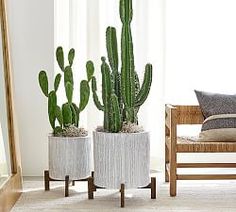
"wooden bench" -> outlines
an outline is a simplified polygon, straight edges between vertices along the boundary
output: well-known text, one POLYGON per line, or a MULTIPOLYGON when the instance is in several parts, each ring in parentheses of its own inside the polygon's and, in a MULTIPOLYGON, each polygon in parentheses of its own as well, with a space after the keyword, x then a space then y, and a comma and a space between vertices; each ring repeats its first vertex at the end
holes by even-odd
POLYGON ((178 168, 236 168, 236 163, 177 163, 177 153, 229 153, 236 152, 236 142, 205 142, 193 141, 189 139, 185 139, 177 137, 177 125, 186 124, 202 124, 204 119, 201 111, 199 106, 195 106, 167 105, 165 107, 165 171, 165 181, 170 183, 170 196, 176 196, 176 192, 177 180, 219 180, 236 179, 236 174, 178 174, 177 171, 178 168))

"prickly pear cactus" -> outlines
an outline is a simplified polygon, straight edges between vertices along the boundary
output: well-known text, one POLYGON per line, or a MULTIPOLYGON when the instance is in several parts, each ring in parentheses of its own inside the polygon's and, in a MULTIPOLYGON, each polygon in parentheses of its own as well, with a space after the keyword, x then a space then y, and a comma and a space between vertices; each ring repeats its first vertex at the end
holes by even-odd
MULTIPOLYGON (((79 108, 73 101, 74 83, 72 67, 75 55, 75 51, 73 48, 69 50, 68 57, 68 64, 70 65, 65 66, 64 56, 64 52, 62 47, 58 47, 56 51, 56 58, 59 66, 62 72, 63 72, 65 93, 67 98, 67 102, 62 105, 61 107, 57 105, 57 95, 56 93, 59 87, 61 80, 62 76, 60 73, 56 75, 54 82, 54 89, 49 92, 48 85, 48 79, 47 74, 44 70, 40 71, 38 78, 41 89, 43 93, 48 99, 48 111, 49 121, 55 135, 60 135, 61 132, 67 132, 63 129, 72 126, 79 127, 79 121, 80 113, 84 110, 88 103, 90 94, 90 88, 89 83, 93 77, 94 69, 92 61, 88 61, 86 65, 87 75, 87 80, 82 80, 80 83, 80 99, 79 108), (59 124, 59 126, 56 125, 59 124)), ((65 136, 65 134, 62 135, 65 136)))

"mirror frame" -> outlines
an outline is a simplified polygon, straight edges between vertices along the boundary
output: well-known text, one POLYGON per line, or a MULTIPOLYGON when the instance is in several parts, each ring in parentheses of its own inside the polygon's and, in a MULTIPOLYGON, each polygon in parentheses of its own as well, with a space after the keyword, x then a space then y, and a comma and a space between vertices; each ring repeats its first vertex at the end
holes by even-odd
POLYGON ((21 168, 20 155, 19 146, 16 142, 15 132, 14 114, 13 99, 11 77, 11 65, 10 60, 9 41, 8 32, 6 8, 6 0, 0 0, 0 19, 2 38, 3 60, 3 65, 5 82, 6 100, 7 108, 8 130, 10 156, 11 172, 8 178, 0 188, 0 211, 10 211, 10 210, 20 196, 22 191, 22 177, 21 168))

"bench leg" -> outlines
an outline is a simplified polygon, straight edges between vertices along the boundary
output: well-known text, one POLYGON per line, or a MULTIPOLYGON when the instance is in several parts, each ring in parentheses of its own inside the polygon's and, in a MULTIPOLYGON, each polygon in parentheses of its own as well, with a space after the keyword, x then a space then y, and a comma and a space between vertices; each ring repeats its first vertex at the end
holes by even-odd
POLYGON ((170 196, 176 196, 177 182, 177 162, 176 160, 177 154, 175 149, 173 149, 171 150, 170 161, 170 178, 169 176, 170 184, 170 196))

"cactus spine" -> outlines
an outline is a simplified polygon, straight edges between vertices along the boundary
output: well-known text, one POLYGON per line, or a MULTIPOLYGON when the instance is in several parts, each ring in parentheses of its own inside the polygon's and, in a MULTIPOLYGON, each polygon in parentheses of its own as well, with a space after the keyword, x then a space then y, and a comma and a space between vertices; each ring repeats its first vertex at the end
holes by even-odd
POLYGON ((57 97, 56 93, 60 84, 61 78, 61 73, 57 74, 54 81, 54 90, 48 92, 48 78, 46 73, 44 70, 40 71, 38 78, 41 89, 45 96, 48 97, 48 109, 49 121, 54 133, 61 131, 65 127, 72 125, 79 126, 79 118, 80 114, 85 108, 88 103, 90 94, 90 90, 89 83, 93 76, 94 70, 93 63, 89 60, 86 65, 87 75, 87 80, 82 80, 80 84, 80 99, 79 108, 73 101, 74 82, 73 75, 72 66, 74 61, 75 51, 73 48, 69 50, 68 57, 68 61, 69 65, 65 67, 64 54, 62 47, 58 47, 56 51, 56 58, 59 66, 64 75, 64 84, 67 101, 61 107, 57 105, 57 97), (56 126, 56 121, 58 122, 59 126, 56 126))
POLYGON ((101 69, 102 75, 102 95, 103 105, 99 100, 97 93, 97 85, 95 77, 92 78, 92 88, 94 103, 98 109, 104 111, 104 130, 111 132, 119 132, 122 126, 122 122, 138 123, 137 114, 141 105, 145 102, 149 93, 152 81, 152 64, 147 64, 145 68, 144 78, 141 87, 140 84, 138 75, 135 70, 134 61, 133 46, 131 28, 131 23, 133 14, 132 5, 132 0, 120 0, 120 18, 122 23, 121 42, 121 70, 119 73, 119 66, 117 45, 116 28, 109 26, 106 31, 106 42, 107 54, 109 62, 109 66, 105 61, 103 56, 102 61, 101 69))

